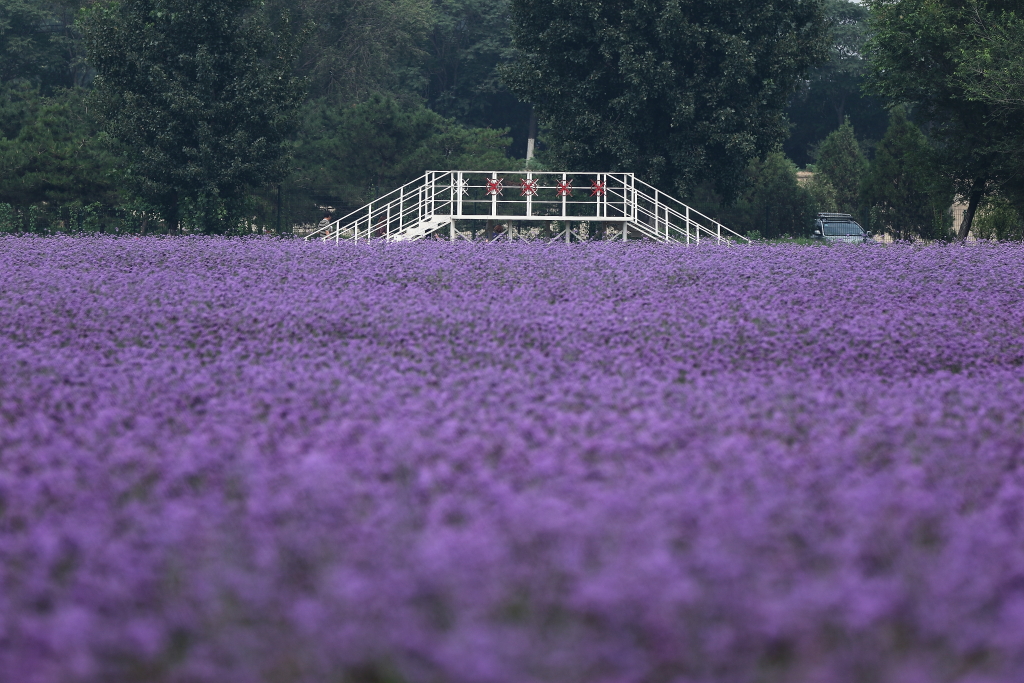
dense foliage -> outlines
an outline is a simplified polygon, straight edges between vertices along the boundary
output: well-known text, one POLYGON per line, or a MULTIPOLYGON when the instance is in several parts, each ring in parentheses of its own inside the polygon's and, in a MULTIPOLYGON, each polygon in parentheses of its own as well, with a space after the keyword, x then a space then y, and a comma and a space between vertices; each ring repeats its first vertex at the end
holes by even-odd
POLYGON ((523 0, 511 6, 513 40, 522 54, 505 75, 514 93, 536 106, 552 157, 564 166, 592 170, 630 170, 652 183, 685 196, 704 180, 713 181, 716 190, 730 199, 740 187, 742 173, 750 159, 767 154, 785 139, 788 128, 784 110, 799 78, 825 57, 825 22, 819 2, 739 0, 634 3, 630 0, 582 3, 571 0, 523 0))
POLYGON ((876 151, 875 158, 863 182, 863 201, 870 208, 872 227, 886 232, 899 240, 906 240, 921 236, 928 238, 940 238, 948 235, 945 213, 953 197, 952 188, 942 186, 932 172, 933 154, 925 136, 907 117, 902 108, 894 108, 890 115, 890 124, 876 151))
POLYGON ((0 634, 0 670, 11 681, 244 683, 325 681, 586 682, 598 680, 817 683, 935 681, 1015 682, 1024 674, 1020 586, 1024 543, 1024 252, 1020 246, 675 248, 637 244, 548 245, 427 243, 352 247, 272 241, 0 238, 0 634))
POLYGON ((1020 136, 1021 119, 1003 117, 997 103, 986 97, 964 80, 965 71, 978 55, 988 52, 990 45, 972 24, 998 17, 1011 24, 1019 9, 1018 0, 869 0, 875 34, 870 44, 873 91, 893 101, 912 104, 915 118, 928 126, 930 134, 937 145, 936 159, 948 179, 968 202, 968 208, 958 232, 960 239, 966 238, 977 210, 987 195, 999 190, 1020 195, 1024 202, 1024 179, 1019 170, 1019 154, 1006 154, 1005 143, 1020 136))
POLYGON ((858 133, 859 139, 869 144, 876 142, 883 136, 886 125, 886 114, 883 100, 863 91, 869 63, 864 48, 869 36, 869 10, 863 3, 846 0, 824 0, 822 4, 829 28, 830 46, 828 60, 812 69, 807 79, 800 83, 798 90, 791 99, 788 114, 793 129, 784 144, 785 153, 802 166, 812 162, 815 156, 815 147, 848 118, 858 133))
POLYGON ((302 126, 304 134, 295 147, 296 172, 292 181, 308 189, 311 195, 324 198, 337 198, 355 208, 402 185, 428 169, 486 170, 506 167, 509 161, 505 155, 509 140, 498 130, 464 127, 421 105, 403 103, 382 95, 372 95, 364 102, 342 108, 332 107, 328 101, 320 101, 305 108, 302 126))
POLYGON ((174 232, 183 217, 189 218, 200 232, 227 232, 245 218, 243 201, 251 188, 280 180, 287 173, 285 143, 293 129, 295 110, 303 94, 303 84, 292 71, 296 37, 287 31, 272 33, 254 0, 126 0, 92 6, 82 20, 90 62, 98 71, 94 96, 108 132, 127 149, 127 178, 135 183, 137 193, 158 207, 174 232))
MULTIPOLYGON (((874 153, 887 128, 886 106, 906 111, 908 123, 902 142, 928 145, 927 164, 917 164, 916 185, 932 188, 933 220, 924 225, 921 211, 901 228, 886 218, 877 227, 896 237, 945 237, 951 194, 974 200, 967 215, 995 212, 974 235, 1012 236, 1024 213, 1024 184, 1019 173, 1024 142, 1019 88, 1024 20, 1015 4, 996 0, 888 0, 867 5, 849 0, 767 3, 713 3, 697 0, 668 5, 574 4, 550 22, 544 5, 478 0, 267 0, 234 4, 238 26, 261 27, 269 55, 292 56, 289 65, 273 58, 271 72, 302 80, 308 92, 295 117, 296 127, 271 125, 277 144, 246 144, 213 123, 230 119, 246 126, 290 109, 266 92, 255 110, 242 95, 232 116, 219 115, 232 89, 207 107, 179 101, 181 116, 201 115, 214 145, 197 145, 168 134, 166 155, 139 138, 129 107, 87 105, 96 66, 86 60, 83 30, 90 32, 133 4, 101 0, 0 0, 0 214, 0 231, 173 231, 179 217, 186 232, 290 230, 318 220, 326 206, 347 213, 370 197, 412 179, 430 166, 522 168, 533 103, 510 92, 501 72, 513 61, 529 87, 544 90, 566 120, 586 123, 581 129, 560 125, 541 130, 533 168, 590 164, 652 174, 666 162, 658 186, 736 228, 765 236, 808 235, 812 212, 853 207, 858 183, 817 173, 796 183, 796 167, 776 154, 778 149, 806 172, 829 166, 828 137, 848 118, 860 152, 871 165, 872 197, 862 195, 855 212, 865 223, 886 199, 878 189, 904 183, 908 170, 884 150, 877 165, 874 153), (535 79, 536 60, 513 47, 511 31, 525 17, 536 30, 569 38, 544 43, 552 62, 580 60, 587 78, 574 71, 535 79), (797 6, 824 19, 817 58, 795 25, 771 25, 797 6), (931 105, 940 100, 969 113, 964 118, 984 135, 960 135, 954 116, 931 105), (805 78, 761 78, 799 62, 809 67, 805 78), (126 125, 105 124, 95 114, 113 109, 126 125), (883 73, 872 94, 862 91, 868 73, 883 73), (177 211, 171 185, 189 185, 177 211), (588 125, 589 117, 612 121, 614 130, 588 125), (971 168, 987 171, 977 193, 971 168), (173 182, 153 177, 170 168, 173 182)), ((129 45, 128 56, 147 50, 145 40, 129 45)), ((141 108, 155 119, 160 108, 147 100, 141 108)), ((225 43, 217 59, 231 61, 232 46, 225 43)), ((262 40, 250 35, 245 48, 259 48, 262 40)), ((187 12, 175 17, 189 33, 187 12)))
POLYGON ((838 129, 829 134, 821 144, 818 153, 818 158, 815 167, 831 184, 835 188, 837 209, 845 213, 857 214, 861 203, 861 185, 868 168, 868 164, 861 150, 850 121, 847 119, 838 129))
POLYGON ((48 93, 57 88, 80 85, 87 80, 88 71, 83 63, 81 46, 73 27, 75 11, 82 3, 77 0, 0 0, 0 93, 10 84, 28 84, 43 88, 48 93))

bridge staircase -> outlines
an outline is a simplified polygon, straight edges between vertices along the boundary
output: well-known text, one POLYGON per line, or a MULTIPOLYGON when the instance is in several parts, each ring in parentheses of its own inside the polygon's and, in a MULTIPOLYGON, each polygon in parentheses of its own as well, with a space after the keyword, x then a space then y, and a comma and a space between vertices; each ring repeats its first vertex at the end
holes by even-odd
POLYGON ((544 238, 570 241, 574 239, 646 239, 666 243, 695 244, 707 243, 722 244, 749 243, 748 239, 709 217, 627 173, 574 173, 523 171, 428 171, 421 177, 309 234, 306 238, 337 242, 370 240, 411 241, 427 238, 470 239, 481 226, 487 239, 515 240, 544 238))

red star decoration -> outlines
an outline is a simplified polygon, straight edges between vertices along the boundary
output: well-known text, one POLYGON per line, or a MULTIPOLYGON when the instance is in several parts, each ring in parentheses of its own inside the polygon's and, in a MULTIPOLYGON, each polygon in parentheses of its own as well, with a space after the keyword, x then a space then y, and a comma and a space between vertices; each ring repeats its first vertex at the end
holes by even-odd
POLYGON ((567 181, 562 181, 557 184, 557 195, 560 197, 567 197, 571 196, 573 190, 572 183, 572 179, 567 181))
POLYGON ((495 179, 487 179, 487 195, 501 195, 504 188, 503 185, 503 178, 499 178, 495 179))
POLYGON ((520 181, 521 191, 521 196, 536 196, 538 192, 538 181, 531 179, 523 179, 520 181))
POLYGON ((596 196, 604 196, 606 193, 606 183, 598 181, 591 181, 592 188, 591 197, 596 196))

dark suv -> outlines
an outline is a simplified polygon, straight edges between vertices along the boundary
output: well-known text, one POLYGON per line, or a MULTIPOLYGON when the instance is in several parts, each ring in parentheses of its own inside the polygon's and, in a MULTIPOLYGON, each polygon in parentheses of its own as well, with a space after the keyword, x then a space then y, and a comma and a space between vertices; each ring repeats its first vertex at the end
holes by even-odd
POLYGON ((819 213, 815 219, 814 238, 823 240, 827 243, 843 242, 848 243, 862 243, 871 241, 871 234, 865 231, 853 218, 851 214, 833 213, 819 213))

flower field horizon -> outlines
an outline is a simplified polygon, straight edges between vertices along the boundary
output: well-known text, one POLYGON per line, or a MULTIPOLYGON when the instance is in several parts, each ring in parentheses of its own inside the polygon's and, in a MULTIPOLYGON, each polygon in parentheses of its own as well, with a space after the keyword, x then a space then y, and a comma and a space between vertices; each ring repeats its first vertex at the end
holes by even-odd
POLYGON ((1024 245, 678 247, 645 243, 535 244, 440 243, 340 245, 266 239, 0 238, 0 682, 30 683, 1008 683, 1024 680, 1024 245))

